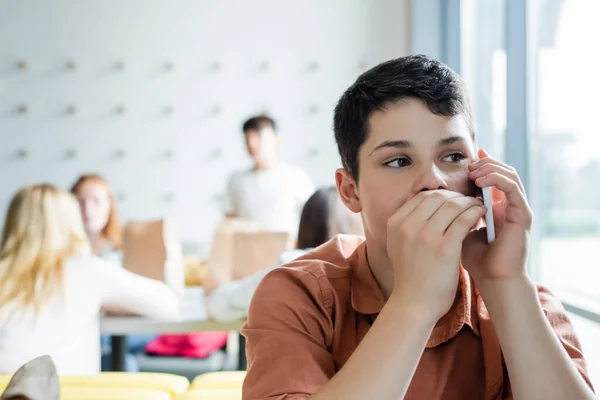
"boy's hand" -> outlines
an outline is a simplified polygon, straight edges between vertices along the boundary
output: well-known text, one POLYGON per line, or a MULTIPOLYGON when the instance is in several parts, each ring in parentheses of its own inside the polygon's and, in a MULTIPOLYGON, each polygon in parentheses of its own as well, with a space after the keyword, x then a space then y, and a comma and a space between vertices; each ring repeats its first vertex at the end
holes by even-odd
POLYGON ((472 228, 485 213, 485 208, 479 199, 444 190, 435 190, 420 193, 408 201, 389 219, 387 229, 387 251, 394 270, 394 287, 391 297, 406 305, 417 308, 419 313, 427 315, 434 323, 450 309, 456 296, 459 274, 459 265, 463 241, 472 228))
POLYGON ((478 187, 491 187, 493 202, 493 210, 496 233, 496 239, 491 245, 487 244, 484 228, 478 229, 467 236, 462 251, 462 263, 480 288, 485 284, 500 280, 526 276, 526 264, 528 249, 528 238, 533 216, 527 201, 524 189, 514 168, 492 158, 483 150, 479 150, 480 160, 469 166, 469 175, 478 187))

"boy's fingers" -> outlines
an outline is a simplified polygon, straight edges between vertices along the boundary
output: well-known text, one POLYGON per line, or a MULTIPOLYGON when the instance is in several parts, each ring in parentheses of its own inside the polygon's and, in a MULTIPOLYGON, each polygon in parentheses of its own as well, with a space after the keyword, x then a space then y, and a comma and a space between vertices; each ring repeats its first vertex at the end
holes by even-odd
POLYGON ((392 217, 394 224, 399 224, 403 222, 418 208, 422 205, 425 200, 429 199, 426 207, 428 208, 435 207, 434 211, 438 208, 446 197, 452 195, 459 195, 452 192, 446 191, 426 191, 418 194, 409 200, 401 207, 400 207, 392 217), (439 204, 436 208, 435 205, 431 203, 432 199, 434 202, 441 197, 442 195, 443 199, 439 201, 439 204))
POLYGON ((485 164, 491 164, 500 165, 510 169, 511 167, 504 163, 500 161, 490 157, 486 157, 478 160, 468 165, 469 170, 474 170, 485 164))
POLYGON ((481 149, 478 152, 479 159, 473 163, 469 164, 468 169, 472 171, 480 167, 481 165, 489 163, 506 167, 508 169, 514 170, 514 168, 505 163, 501 161, 491 157, 485 150, 481 149))
POLYGON ((406 219, 405 223, 408 227, 416 232, 421 230, 428 222, 433 215, 437 213, 440 208, 449 200, 466 197, 460 193, 447 191, 432 191, 428 194, 424 194, 425 198, 412 212, 406 219))
POLYGON ((443 235, 453 222, 468 209, 473 207, 482 206, 481 200, 468 196, 456 198, 447 200, 432 216, 429 220, 425 229, 432 233, 443 235))
POLYGON ((504 193, 509 203, 521 209, 528 209, 529 207, 526 199, 524 195, 521 191, 518 184, 513 180, 497 172, 494 172, 475 180, 475 184, 479 187, 489 187, 493 186, 504 193))
POLYGON ((487 175, 491 173, 496 172, 501 174, 516 182, 518 185, 522 193, 526 193, 517 172, 514 169, 502 164, 496 164, 491 162, 482 165, 478 168, 470 172, 469 175, 470 179, 475 180, 479 178, 487 175))
POLYGON ((456 218, 449 226, 444 236, 454 243, 462 243, 478 221, 481 217, 485 215, 486 209, 483 205, 478 206, 473 206, 467 209, 456 218))

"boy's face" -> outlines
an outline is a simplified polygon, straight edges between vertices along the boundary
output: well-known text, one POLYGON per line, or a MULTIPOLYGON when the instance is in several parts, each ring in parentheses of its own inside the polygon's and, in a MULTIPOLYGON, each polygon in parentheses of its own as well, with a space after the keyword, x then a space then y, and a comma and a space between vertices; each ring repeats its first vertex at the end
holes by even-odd
POLYGON ((276 156, 277 148, 277 134, 272 128, 266 127, 259 130, 249 130, 245 132, 245 140, 248 153, 255 162, 260 161, 271 161, 276 156))
POLYGON ((357 185, 348 173, 339 173, 337 178, 340 185, 340 190, 347 194, 353 193, 354 198, 345 199, 346 204, 354 211, 360 211, 363 217, 366 237, 382 250, 386 248, 388 219, 408 200, 425 190, 445 189, 468 195, 475 195, 475 185, 469 180, 467 165, 475 160, 474 144, 463 116, 447 117, 433 114, 422 101, 414 99, 406 99, 400 102, 388 104, 384 110, 373 113, 369 121, 369 134, 359 152, 359 179, 357 185))

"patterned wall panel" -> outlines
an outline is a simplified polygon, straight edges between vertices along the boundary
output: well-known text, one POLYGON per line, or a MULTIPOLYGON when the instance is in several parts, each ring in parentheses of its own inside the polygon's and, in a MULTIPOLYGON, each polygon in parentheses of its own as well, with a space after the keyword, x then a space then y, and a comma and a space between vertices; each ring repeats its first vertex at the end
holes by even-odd
POLYGON ((120 211, 125 219, 139 219, 170 215, 177 219, 185 239, 207 243, 222 213, 220 201, 227 177, 235 170, 249 166, 240 131, 242 120, 255 113, 267 112, 275 117, 280 125, 282 160, 305 168, 317 185, 333 184, 333 172, 339 163, 332 135, 332 109, 338 97, 360 72, 379 61, 408 53, 408 0, 367 2, 362 0, 246 1, 216 1, 102 0, 0 1, 0 158, 0 206, 3 214, 12 194, 26 183, 45 181, 67 188, 81 172, 98 172, 106 176, 120 197, 120 211))

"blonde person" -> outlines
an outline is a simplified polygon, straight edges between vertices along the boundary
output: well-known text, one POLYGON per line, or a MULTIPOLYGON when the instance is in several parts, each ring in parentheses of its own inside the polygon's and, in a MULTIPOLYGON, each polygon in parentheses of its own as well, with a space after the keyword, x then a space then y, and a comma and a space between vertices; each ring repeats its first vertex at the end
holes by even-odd
POLYGON ((362 223, 359 216, 349 211, 341 201, 334 186, 317 190, 307 201, 303 208, 301 215, 296 249, 282 253, 277 264, 253 274, 243 279, 230 282, 214 290, 206 299, 207 309, 210 317, 216 320, 226 322, 239 320, 246 317, 252 296, 263 277, 271 270, 287 263, 303 255, 314 248, 318 247, 339 234, 363 234, 362 223))
POLYGON ((0 347, 0 374, 11 374, 26 362, 46 353, 52 357, 61 375, 99 373, 100 360, 99 331, 100 311, 103 306, 119 307, 138 314, 156 318, 169 318, 177 315, 178 303, 176 295, 163 283, 133 274, 107 261, 92 255, 75 196, 50 185, 43 184, 24 187, 12 199, 6 217, 0 248, 0 347))

